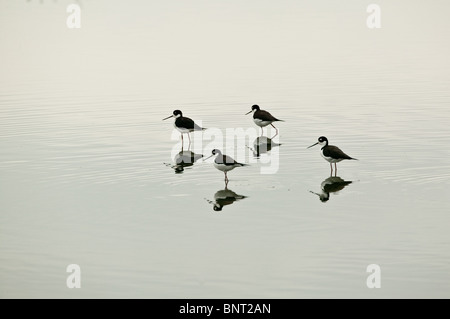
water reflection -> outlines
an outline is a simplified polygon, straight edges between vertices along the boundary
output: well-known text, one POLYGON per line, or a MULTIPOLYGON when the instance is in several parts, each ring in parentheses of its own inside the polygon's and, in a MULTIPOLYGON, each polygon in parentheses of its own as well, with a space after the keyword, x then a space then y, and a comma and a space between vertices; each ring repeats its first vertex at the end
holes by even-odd
POLYGON ((178 174, 184 172, 184 168, 187 167, 193 166, 196 161, 203 157, 203 156, 204 155, 195 153, 189 150, 184 150, 182 146, 181 151, 175 155, 174 159, 173 160, 174 164, 169 164, 165 163, 165 164, 173 169, 174 169, 175 173, 178 174))
POLYGON ((320 200, 323 202, 327 202, 330 198, 330 193, 336 193, 340 191, 346 187, 348 185, 352 183, 352 181, 346 181, 340 177, 338 176, 331 176, 327 178, 321 183, 321 193, 316 193, 312 191, 309 191, 312 193, 318 195, 320 200))
POLYGON ((240 195, 238 194, 233 191, 227 187, 227 184, 225 184, 225 189, 221 190, 218 190, 214 195, 214 201, 213 201, 206 199, 209 203, 213 205, 213 210, 216 211, 222 211, 223 207, 227 205, 233 204, 234 202, 238 201, 247 197, 248 196, 240 195))
POLYGON ((251 150, 253 151, 254 157, 259 157, 261 153, 262 154, 269 152, 272 148, 280 146, 281 144, 275 142, 270 138, 265 136, 261 136, 257 138, 256 138, 254 142, 253 143, 253 147, 255 147, 251 150))

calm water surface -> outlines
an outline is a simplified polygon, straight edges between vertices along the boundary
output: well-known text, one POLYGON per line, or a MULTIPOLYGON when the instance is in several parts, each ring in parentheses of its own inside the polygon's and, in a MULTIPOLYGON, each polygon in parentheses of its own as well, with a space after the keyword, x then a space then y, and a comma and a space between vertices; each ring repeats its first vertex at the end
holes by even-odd
MULTIPOLYGON (((354 0, 340 6, 331 1, 249 1, 137 2, 111 1, 81 1, 82 29, 72 30, 65 26, 67 1, 0 1, 0 298, 102 298, 385 298, 450 297, 450 202, 446 193, 450 183, 450 63, 449 4, 443 0, 429 4, 419 1, 378 1, 382 9, 382 29, 372 31, 366 27, 366 5, 354 0), (194 135, 190 151, 208 156, 215 146, 250 166, 230 171, 228 187, 211 160, 180 168, 175 157, 181 149, 179 133, 173 131, 172 120, 161 121, 177 108, 209 129, 194 135), (282 144, 255 158, 252 132, 260 134, 247 112, 254 103, 285 121, 277 124, 280 133, 273 141, 282 144), (338 163, 338 177, 330 177, 329 164, 322 159, 317 148, 305 149, 323 135, 358 160, 338 163), (70 264, 80 264, 82 289, 66 288, 66 268, 70 264), (367 289, 368 264, 381 266, 381 289, 367 289), (233 136, 231 129, 247 130, 248 135, 233 136)), ((265 127, 263 135, 271 137, 274 131, 265 127)))

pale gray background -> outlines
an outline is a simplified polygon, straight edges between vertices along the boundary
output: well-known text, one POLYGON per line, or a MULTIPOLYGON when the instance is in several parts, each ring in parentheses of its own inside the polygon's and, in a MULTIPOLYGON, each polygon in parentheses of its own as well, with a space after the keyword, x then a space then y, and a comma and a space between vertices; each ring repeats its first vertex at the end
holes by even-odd
POLYGON ((0 1, 0 297, 125 298, 375 298, 450 297, 450 204, 448 190, 450 183, 450 88, 450 5, 448 1, 377 1, 382 10, 382 29, 371 30, 366 27, 368 1, 220 1, 216 0, 172 1, 82 1, 81 29, 71 30, 66 27, 68 1, 0 1), (243 116, 255 102, 287 122, 279 123, 279 173, 262 176, 259 162, 230 172, 229 190, 249 197, 224 207, 222 212, 214 212, 209 202, 224 186, 222 173, 214 169, 211 162, 199 162, 179 175, 164 163, 172 163, 171 154, 179 139, 172 140, 172 123, 160 121, 177 108, 205 126, 219 129, 255 127, 250 115, 243 116), (338 163, 340 177, 354 182, 324 204, 311 191, 320 192, 321 182, 329 176, 329 167, 316 148, 305 150, 322 135, 360 161, 338 163), (366 288, 366 266, 373 263, 382 266, 382 289, 366 288), (81 265, 82 289, 66 288, 66 265, 74 263, 81 265))

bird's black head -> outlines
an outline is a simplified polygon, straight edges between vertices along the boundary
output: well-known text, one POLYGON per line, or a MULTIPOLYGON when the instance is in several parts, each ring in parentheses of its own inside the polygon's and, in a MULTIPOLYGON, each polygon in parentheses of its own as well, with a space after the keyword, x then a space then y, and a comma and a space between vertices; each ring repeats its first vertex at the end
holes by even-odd
POLYGON ((328 139, 326 137, 322 136, 318 138, 318 141, 320 145, 327 145, 328 143, 328 139))
POLYGON ((216 204, 213 205, 213 210, 216 211, 222 211, 223 206, 216 203, 216 204))
POLYGON ((217 149, 213 149, 212 151, 212 155, 217 155, 221 154, 221 151, 217 149))
POLYGON ((249 114, 253 112, 255 112, 261 109, 260 108, 258 105, 254 105, 251 107, 251 110, 245 114, 245 115, 249 114))
POLYGON ((173 113, 174 118, 175 117, 179 117, 180 116, 181 117, 182 116, 182 112, 179 110, 174 110, 173 113))
POLYGON ((321 135, 318 139, 318 140, 319 141, 314 144, 308 147, 309 148, 313 147, 314 146, 319 144, 319 145, 324 147, 328 145, 328 141, 326 137, 322 136, 321 135))
POLYGON ((182 117, 182 112, 179 110, 174 110, 172 115, 165 118, 162 120, 166 120, 170 118, 175 118, 182 117))

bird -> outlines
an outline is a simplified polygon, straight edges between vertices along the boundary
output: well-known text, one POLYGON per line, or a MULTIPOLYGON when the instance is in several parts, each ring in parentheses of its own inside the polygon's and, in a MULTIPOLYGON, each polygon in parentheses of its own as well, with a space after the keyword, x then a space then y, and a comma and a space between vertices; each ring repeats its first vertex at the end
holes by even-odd
POLYGON ((181 134, 181 138, 183 143, 183 134, 186 133, 188 134, 189 141, 189 145, 191 142, 189 133, 195 131, 199 131, 206 130, 206 128, 203 128, 199 126, 191 119, 187 117, 184 117, 181 111, 179 110, 174 110, 172 115, 163 119, 164 120, 166 120, 170 118, 175 118, 174 125, 174 126, 181 134))
POLYGON ((335 165, 335 176, 337 173, 337 168, 336 163, 346 159, 349 160, 358 160, 356 159, 351 157, 344 153, 342 150, 335 146, 331 145, 328 144, 328 140, 325 136, 321 136, 318 138, 318 142, 308 147, 309 148, 310 148, 318 144, 323 147, 321 149, 321 154, 324 159, 330 163, 331 173, 332 175, 333 170, 332 163, 336 164, 335 165))
POLYGON ((216 156, 215 160, 214 161, 214 167, 219 170, 224 172, 225 176, 225 181, 227 185, 228 181, 227 172, 234 169, 234 168, 239 167, 247 166, 247 164, 239 163, 237 162, 232 158, 226 155, 222 154, 221 150, 216 149, 212 149, 212 155, 205 159, 206 160, 212 157, 212 156, 216 156))
POLYGON ((259 106, 257 105, 253 105, 250 111, 244 115, 249 114, 253 112, 253 117, 254 123, 260 127, 261 127, 261 135, 263 132, 263 127, 264 127, 270 124, 276 130, 276 134, 274 136, 278 135, 278 129, 271 123, 278 121, 284 121, 279 119, 278 119, 273 116, 268 112, 264 110, 261 110, 259 106))

